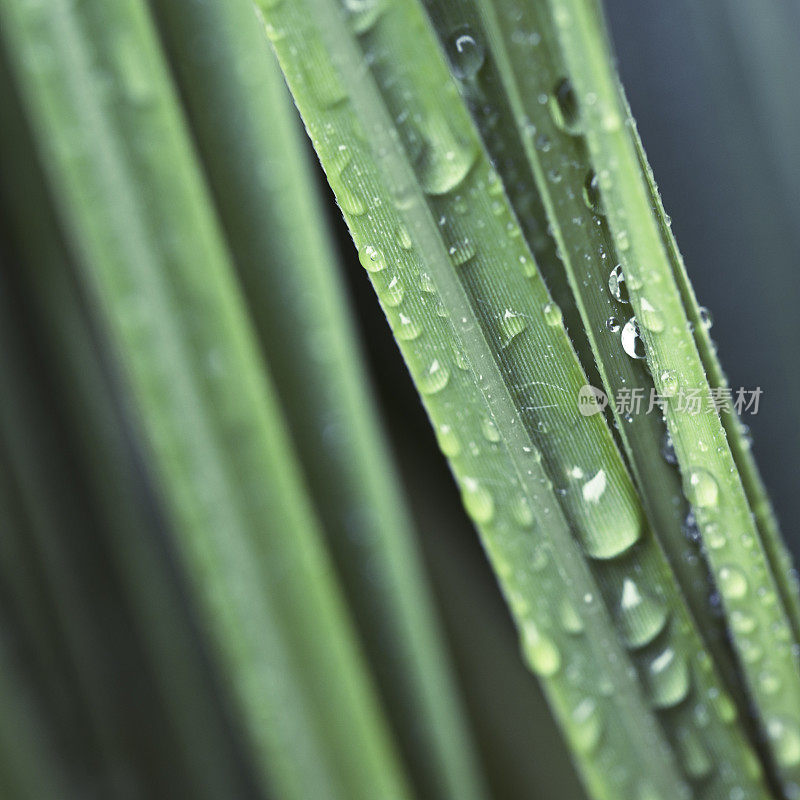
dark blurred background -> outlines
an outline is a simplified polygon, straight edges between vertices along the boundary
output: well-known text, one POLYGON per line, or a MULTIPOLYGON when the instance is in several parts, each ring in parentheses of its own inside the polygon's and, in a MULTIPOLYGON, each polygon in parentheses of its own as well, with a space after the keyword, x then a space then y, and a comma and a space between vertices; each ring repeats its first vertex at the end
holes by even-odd
MULTIPOLYGON (((800 3, 796 0, 669 0, 607 0, 606 8, 623 82, 699 301, 711 310, 714 321, 712 332, 732 387, 763 388, 759 414, 748 417, 755 452, 795 558, 800 557, 800 534, 793 520, 800 512, 800 494, 794 485, 800 472, 800 431, 795 414, 800 394, 800 371, 794 366, 800 344, 800 158, 800 108, 796 88, 800 75, 800 3)), ((495 798, 582 798, 554 726, 540 724, 548 713, 537 688, 522 665, 511 623, 405 368, 343 224, 331 203, 378 395, 417 521, 472 721, 478 734, 495 798)))

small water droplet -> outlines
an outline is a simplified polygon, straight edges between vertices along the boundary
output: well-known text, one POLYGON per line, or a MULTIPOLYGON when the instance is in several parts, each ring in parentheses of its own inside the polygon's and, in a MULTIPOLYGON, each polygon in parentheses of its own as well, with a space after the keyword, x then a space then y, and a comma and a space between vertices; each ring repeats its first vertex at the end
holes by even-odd
POLYGON ((421 332, 420 328, 411 318, 401 313, 399 315, 399 323, 395 329, 395 334, 397 338, 403 341, 409 341, 418 338, 421 332))
POLYGON ((661 453, 662 456, 667 463, 675 466, 678 462, 677 456, 675 451, 673 441, 669 431, 665 431, 664 436, 662 440, 661 453))
POLYGON ((560 325, 562 321, 562 313, 560 307, 554 302, 550 301, 544 305, 543 310, 544 317, 547 324, 552 327, 560 325))
POLYGON ((409 250, 413 247, 413 242, 409 233, 405 226, 399 225, 397 231, 398 242, 403 250, 409 250))
POLYGON ((691 683, 691 676, 688 664, 684 656, 680 655, 671 647, 667 647, 660 655, 656 656, 650 664, 648 674, 648 684, 653 704, 656 708, 670 708, 681 702, 688 695, 691 683))
POLYGON ((708 776, 713 770, 713 762, 706 748, 704 740, 692 726, 686 726, 681 729, 677 739, 680 762, 687 777, 694 780, 699 780, 708 776))
POLYGON ((380 290, 380 295, 385 304, 390 307, 396 307, 402 302, 404 294, 404 290, 401 282, 398 276, 393 276, 384 289, 380 290))
POLYGON ((583 188, 583 198, 586 206, 592 211, 596 213, 601 213, 601 198, 599 182, 598 178, 595 172, 592 170, 587 173, 583 188))
POLYGON ((608 281, 609 291, 615 299, 622 303, 630 303, 629 296, 624 274, 621 265, 617 265, 611 270, 608 281))
POLYGON ((508 346, 514 338, 523 332, 527 326, 527 321, 524 315, 515 312, 510 309, 506 309, 500 321, 501 335, 501 346, 504 348, 508 346))
POLYGON ((607 319, 605 324, 608 331, 615 333, 619 331, 621 327, 621 322, 615 317, 612 316, 607 319))
POLYGON ((663 370, 660 374, 659 378, 660 382, 660 394, 665 397, 673 397, 678 393, 679 387, 679 381, 677 373, 673 370, 663 370))
POLYGON ((651 304, 647 298, 642 297, 640 302, 641 308, 641 314, 639 318, 644 327, 656 333, 663 331, 664 327, 663 315, 651 304))
POLYGON ((476 252, 474 243, 469 238, 465 238, 449 246, 448 252, 452 261, 456 266, 460 266, 474 257, 476 252))
POLYGON ((522 527, 529 527, 533 525, 534 517, 530 503, 525 495, 519 495, 513 503, 511 509, 514 520, 522 527))
POLYGON ((644 343, 636 319, 632 317, 625 325, 622 330, 620 337, 622 346, 626 353, 632 358, 639 360, 647 358, 644 343))
POLYGON ((549 677, 557 673, 561 665, 561 655, 555 644, 545 636, 540 633, 536 625, 531 621, 527 621, 523 624, 522 639, 522 647, 528 663, 533 671, 542 676, 549 677))
POLYGON ((484 417, 481 424, 481 429, 485 439, 490 442, 494 443, 500 441, 500 434, 494 422, 488 417, 484 417))
POLYGON ((461 443, 459 437, 450 425, 442 424, 436 429, 437 440, 440 448, 443 454, 450 458, 458 456, 461 451, 461 443))
POLYGON ((602 719, 595 701, 591 698, 586 698, 577 705, 571 713, 567 727, 568 737, 574 748, 579 752, 585 754, 591 753, 596 749, 600 742, 603 730, 602 719))
POLYGON ((730 566, 724 566, 718 572, 719 589, 725 599, 741 599, 747 594, 748 588, 747 580, 743 574, 738 568, 730 566))
POLYGON ((484 48, 474 33, 465 25, 453 32, 448 42, 447 50, 453 73, 456 77, 462 80, 470 80, 477 74, 484 62, 485 57, 484 48))
POLYGON ((430 294, 436 294, 436 288, 434 284, 432 279, 429 274, 424 272, 420 274, 419 287, 421 291, 430 294))
POLYGON ((716 506, 718 499, 718 485, 715 478, 708 472, 702 469, 695 469, 690 473, 689 480, 689 485, 688 498, 692 505, 701 508, 710 508, 716 506))
POLYGON ((704 306, 700 306, 699 311, 700 319, 701 323, 706 330, 709 330, 713 325, 713 316, 709 309, 704 306))
POLYGON ((367 245, 360 253, 360 260, 365 269, 373 273, 381 271, 386 268, 386 263, 381 251, 371 245, 367 245))
POLYGON ((777 763, 784 768, 796 767, 800 763, 800 730, 793 721, 777 718, 773 718, 767 721, 767 731, 777 763))
POLYGON ((566 132, 572 134, 578 133, 579 113, 578 101, 571 83, 569 79, 564 78, 555 86, 550 104, 550 109, 553 120, 557 127, 566 132))
POLYGON ((561 624, 565 631, 573 635, 576 635, 582 632, 584 628, 583 620, 576 610, 574 606, 570 601, 565 599, 561 604, 560 609, 559 616, 561 624))
POLYGON ((665 627, 668 617, 668 610, 665 603, 639 587, 632 578, 626 577, 623 582, 617 618, 626 645, 633 649, 641 647, 651 642, 665 627))
POLYGON ((449 378, 449 372, 445 366, 440 363, 438 359, 434 359, 418 381, 420 391, 425 394, 433 394, 439 392, 447 385, 449 378))
POLYGON ((471 478, 463 478, 462 498, 465 509, 472 519, 478 524, 485 524, 491 521, 494 515, 494 502, 490 493, 478 480, 471 478))

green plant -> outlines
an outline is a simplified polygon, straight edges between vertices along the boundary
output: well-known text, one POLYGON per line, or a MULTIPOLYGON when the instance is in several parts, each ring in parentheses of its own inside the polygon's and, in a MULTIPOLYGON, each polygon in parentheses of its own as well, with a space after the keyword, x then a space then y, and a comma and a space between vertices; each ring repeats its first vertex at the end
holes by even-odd
POLYGON ((3 571, 22 662, 33 664, 37 701, 17 708, 24 733, 45 725, 55 740, 41 742, 53 774, 34 769, 36 736, 21 740, 14 793, 23 796, 65 796, 92 774, 107 794, 306 798, 483 797, 485 793, 401 494, 372 408, 346 299, 292 110, 267 46, 272 46, 514 618, 526 661, 540 679, 590 795, 596 798, 793 798, 800 793, 800 608, 797 583, 747 443, 733 414, 681 414, 679 389, 722 390, 726 385, 613 68, 599 7, 590 0, 424 0, 260 0, 231 2, 8 0, 2 6, 2 105, 10 112, 0 145, 19 156, 0 181, 3 206, 12 219, 3 317, 31 326, 31 342, 12 324, 0 328, 3 379, 13 389, 0 404, 0 457, 10 465, 0 493, 10 536, 3 571), (587 383, 613 396, 630 387, 660 393, 664 417, 578 405, 587 383), (125 701, 105 684, 115 665, 136 663, 145 677, 125 701))

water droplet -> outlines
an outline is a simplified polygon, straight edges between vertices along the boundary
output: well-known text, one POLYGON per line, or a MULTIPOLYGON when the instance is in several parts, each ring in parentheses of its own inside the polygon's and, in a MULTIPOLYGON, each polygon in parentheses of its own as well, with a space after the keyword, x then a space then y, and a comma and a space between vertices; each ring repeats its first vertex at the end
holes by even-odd
POLYGON ((400 312, 399 317, 399 322, 395 329, 395 334, 397 338, 403 341, 408 341, 416 339, 420 335, 421 331, 420 327, 410 318, 400 312))
POLYGON ((693 780, 699 780, 708 776, 713 769, 713 763, 705 745, 704 740, 692 726, 686 726, 681 729, 677 739, 680 762, 687 777, 693 780))
POLYGON ((673 441, 669 431, 665 431, 661 448, 661 455, 668 464, 675 465, 678 463, 677 456, 674 447, 673 441))
POLYGON ((709 330, 713 325, 713 316, 709 309, 703 306, 699 307, 699 314, 701 323, 706 330, 709 330))
POLYGON ((603 730, 602 719, 595 701, 591 698, 586 698, 577 705, 571 713, 567 727, 568 737, 575 750, 584 754, 590 753, 596 749, 600 742, 603 730))
POLYGON ((599 182, 598 178, 594 171, 588 171, 583 188, 583 198, 586 205, 590 210, 596 213, 601 213, 601 198, 599 182))
POLYGON ((702 469, 695 469, 690 473, 689 480, 689 485, 688 498, 692 505, 701 508, 710 508, 716 506, 718 499, 718 485, 714 477, 708 472, 702 469))
POLYGON ((533 525, 534 517, 530 503, 525 495, 519 495, 512 504, 511 510, 514 520, 522 527, 529 527, 533 525))
POLYGON ((641 314, 639 318, 644 327, 656 333, 663 331, 664 327, 664 322, 661 312, 654 307, 645 297, 642 297, 640 302, 641 308, 641 314))
POLYGON ((399 225, 397 231, 397 239, 402 249, 409 250, 413 247, 413 242, 409 233, 405 226, 399 225))
POLYGON ((800 731, 794 722, 778 718, 773 718, 767 721, 767 732, 772 744, 772 748, 778 765, 784 768, 796 767, 800 762, 800 731))
POLYGON ((381 251, 371 245, 367 245, 359 254, 360 260, 365 269, 374 273, 385 269, 386 263, 381 251))
POLYGON ((550 301, 544 305, 543 312, 546 323, 552 327, 559 326, 562 322, 562 313, 560 307, 554 302, 550 301))
POLYGON ((596 559, 605 560, 614 558, 627 550, 637 542, 641 535, 641 520, 627 516, 623 519, 619 517, 606 525, 594 525, 582 526, 580 532, 582 546, 589 556, 596 559))
POLYGON ((689 692, 691 681, 690 671, 685 657, 676 653, 673 648, 668 647, 650 663, 648 674, 648 684, 653 704, 657 708, 668 708, 676 705, 686 698, 689 692))
POLYGON ((457 457, 461 451, 461 443, 459 437, 450 425, 442 424, 436 429, 437 440, 442 453, 449 458, 457 457))
POLYGON ((453 244, 449 247, 448 252, 452 261, 456 266, 460 266, 475 256, 475 246, 471 239, 466 238, 453 244))
POLYGON ((730 566, 724 566, 719 571, 718 575, 719 589, 725 599, 740 599, 746 595, 748 590, 748 586, 746 578, 738 568, 730 566))
POLYGON ((608 283, 609 291, 615 299, 622 303, 630 303, 629 296, 624 274, 621 265, 617 265, 610 272, 608 283))
POLYGON ((418 383, 420 391, 425 394, 433 394, 439 392, 447 385, 449 378, 449 373, 446 367, 440 363, 438 359, 434 359, 430 365, 420 378, 418 383))
POLYGON ((747 613, 738 609, 731 612, 729 619, 731 627, 735 632, 744 634, 753 632, 756 626, 756 621, 754 617, 747 613))
POLYGON ((473 78, 483 65, 485 57, 484 48, 469 28, 464 26, 456 30, 451 36, 448 42, 447 50, 453 73, 458 79, 469 80, 473 78))
POLYGON ((612 316, 607 319, 605 324, 608 331, 615 333, 620 330, 621 324, 619 320, 615 317, 612 316))
POLYGON ((636 319, 632 317, 625 325, 620 336, 623 348, 630 357, 636 359, 645 359, 646 355, 644 343, 636 319))
POLYGON ((533 671, 542 676, 549 677, 557 673, 561 665, 561 655, 555 644, 549 639, 540 633, 536 625, 531 621, 527 621, 523 625, 522 642, 523 651, 527 661, 533 671))
POLYGON ((508 346, 514 338, 524 331, 527 326, 527 321, 524 315, 506 309, 500 321, 501 335, 501 346, 504 348, 508 346))
POLYGON ((565 599, 561 604, 559 616, 561 624, 565 631, 571 634, 576 635, 582 632, 584 628, 583 620, 576 610, 572 603, 565 599))
POLYGON ((664 602, 641 589, 632 578, 626 577, 623 582, 617 619, 626 645, 631 648, 639 648, 651 642, 665 627, 668 617, 668 610, 664 602))
POLYGON ((430 294, 436 294, 436 288, 434 284, 432 279, 428 273, 420 273, 419 287, 421 291, 430 294))
POLYGON ((665 397, 673 397, 678 393, 679 387, 679 381, 677 373, 673 370, 663 370, 660 374, 659 378, 660 384, 660 394, 665 397))
POLYGON ((402 302, 404 294, 404 290, 401 282, 398 276, 393 276, 384 289, 380 290, 380 295, 385 304, 390 307, 395 307, 402 302))
POLYGON ((584 500, 588 503, 598 503, 600 499, 605 491, 607 484, 606 472, 601 468, 597 473, 582 486, 582 495, 584 500))
POLYGON ((348 20, 353 31, 359 35, 364 33, 374 26, 385 9, 384 3, 379 0, 344 0, 345 9, 349 12, 348 20))
POLYGON ((470 478, 463 478, 462 498, 464 506, 467 512, 474 521, 479 524, 485 524, 491 521, 494 515, 494 502, 491 495, 488 490, 479 483, 476 479, 470 478))
POLYGON ((566 132, 573 134, 578 133, 579 111, 577 99, 570 80, 565 78, 556 85, 549 106, 553 120, 557 127, 566 132))
POLYGON ((429 123, 431 134, 425 142, 416 161, 416 170, 420 184, 425 192, 430 195, 441 195, 452 191, 466 178, 477 158, 479 150, 478 141, 467 132, 461 136, 450 130, 446 121, 438 119, 429 123))
POLYGON ((481 429, 483 434, 487 441, 494 443, 500 441, 500 434, 494 422, 488 417, 484 417, 481 423, 481 429))

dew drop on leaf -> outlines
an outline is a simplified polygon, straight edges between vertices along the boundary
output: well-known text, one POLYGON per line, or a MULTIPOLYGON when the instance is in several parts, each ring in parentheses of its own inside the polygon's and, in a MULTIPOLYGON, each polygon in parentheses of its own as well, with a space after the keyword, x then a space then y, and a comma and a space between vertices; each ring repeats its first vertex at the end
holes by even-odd
POLYGON ((622 303, 629 303, 630 301, 623 271, 621 265, 617 265, 611 270, 608 281, 608 287, 610 292, 615 299, 622 303))
POLYGON ((447 49, 453 74, 461 80, 468 80, 473 79, 483 65, 485 57, 484 49, 476 35, 465 25, 453 32, 448 42, 447 49))
POLYGON ((646 354, 643 340, 636 319, 632 317, 624 326, 621 333, 621 344, 626 353, 632 358, 639 360, 646 358, 646 354))

